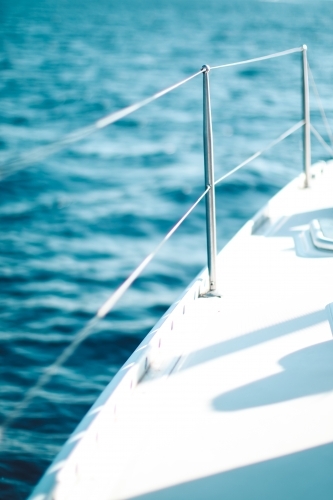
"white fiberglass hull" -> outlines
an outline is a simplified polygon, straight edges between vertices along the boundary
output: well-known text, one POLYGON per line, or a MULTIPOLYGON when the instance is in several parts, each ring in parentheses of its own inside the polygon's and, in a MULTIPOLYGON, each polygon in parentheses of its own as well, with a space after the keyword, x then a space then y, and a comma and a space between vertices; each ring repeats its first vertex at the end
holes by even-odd
POLYGON ((69 440, 30 497, 35 500, 100 499, 240 499, 331 499, 333 490, 333 338, 333 252, 317 249, 312 242, 309 229, 310 221, 319 217, 333 218, 332 198, 333 164, 320 164, 313 168, 312 187, 301 189, 302 178, 298 178, 281 191, 255 218, 247 223, 218 256, 218 286, 223 298, 197 298, 206 278, 206 271, 199 276, 153 329, 106 389, 69 440))

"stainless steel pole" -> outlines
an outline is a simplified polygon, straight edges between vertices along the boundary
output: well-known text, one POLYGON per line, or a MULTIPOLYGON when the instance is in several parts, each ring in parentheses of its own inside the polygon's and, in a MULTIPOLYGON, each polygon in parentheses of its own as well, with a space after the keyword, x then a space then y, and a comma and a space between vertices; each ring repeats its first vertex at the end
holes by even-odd
POLYGON ((303 79, 303 117, 305 122, 304 127, 303 144, 304 166, 304 170, 305 178, 304 187, 306 188, 310 187, 310 181, 311 175, 310 171, 311 165, 311 142, 310 119, 310 113, 309 90, 308 68, 307 57, 307 46, 303 45, 302 57, 303 79))
POLYGON ((217 291, 216 274, 216 225, 215 202, 214 167, 213 144, 212 119, 211 114, 209 75, 210 68, 207 64, 202 67, 203 75, 203 138, 204 152, 205 182, 206 188, 210 188, 206 196, 206 222, 207 244, 207 252, 209 283, 209 290, 202 296, 219 296, 217 291))

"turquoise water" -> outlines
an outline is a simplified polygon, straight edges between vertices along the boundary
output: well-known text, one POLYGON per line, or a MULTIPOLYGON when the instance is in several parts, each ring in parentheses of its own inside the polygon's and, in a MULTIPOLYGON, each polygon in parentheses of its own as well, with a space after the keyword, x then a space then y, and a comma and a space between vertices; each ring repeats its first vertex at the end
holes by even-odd
MULTIPOLYGON (((128 274, 154 247, 203 190, 202 127, 202 80, 200 76, 144 109, 75 145, 3 180, 0 184, 0 294, 1 418, 3 422, 35 381, 128 274)), ((2 0, 0 7, 1 25, 1 109, 0 160, 5 159, 60 138, 65 134, 151 94, 196 72, 204 64, 216 65, 254 57, 306 44, 309 48, 309 59, 329 120, 333 118, 332 93, 332 1, 312 2, 162 1, 137 0, 88 2, 2 0)), ((108 382, 168 306, 205 264, 204 204, 200 205, 165 247, 115 309, 32 402, 8 430, 0 450, 0 499, 24 499, 68 436, 108 382)), ((286 57, 211 73, 216 175, 222 175, 301 119, 300 53, 286 57)), ((217 190, 218 245, 220 249, 251 215, 302 168, 302 144, 300 131, 232 177, 217 190)), ((324 149, 313 138, 313 161, 328 158, 324 149)), ((320 132, 325 134, 314 98, 312 120, 320 132)))

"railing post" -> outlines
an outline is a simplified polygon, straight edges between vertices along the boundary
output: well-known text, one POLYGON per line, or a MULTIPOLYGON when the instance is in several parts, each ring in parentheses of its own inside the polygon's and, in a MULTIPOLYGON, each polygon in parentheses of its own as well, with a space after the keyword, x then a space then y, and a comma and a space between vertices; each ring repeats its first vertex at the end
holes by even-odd
POLYGON ((311 175, 310 171, 311 167, 311 141, 310 118, 309 88, 308 70, 307 55, 307 46, 303 45, 302 57, 303 79, 303 120, 304 118, 303 143, 304 167, 305 180, 304 187, 306 188, 310 187, 310 179, 311 175))
POLYGON ((203 76, 203 137, 204 155, 205 177, 205 188, 210 188, 206 196, 206 222, 207 244, 208 276, 209 274, 209 289, 202 294, 203 297, 216 296, 220 296, 217 291, 216 268, 216 225, 215 202, 214 167, 213 144, 212 122, 210 97, 209 76, 210 67, 207 65, 202 66, 203 76))

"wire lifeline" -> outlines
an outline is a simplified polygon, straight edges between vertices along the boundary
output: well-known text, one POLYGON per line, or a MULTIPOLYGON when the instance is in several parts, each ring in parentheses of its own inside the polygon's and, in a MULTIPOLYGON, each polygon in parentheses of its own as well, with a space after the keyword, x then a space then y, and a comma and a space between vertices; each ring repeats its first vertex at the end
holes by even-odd
POLYGON ((148 264, 155 256, 164 244, 174 233, 182 223, 190 214, 199 203, 205 196, 211 188, 209 185, 207 188, 190 208, 183 216, 173 227, 167 234, 155 249, 154 251, 150 253, 122 284, 109 298, 100 308, 97 313, 98 318, 103 318, 109 313, 116 303, 148 264))
POLYGON ((33 163, 40 161, 49 156, 63 149, 68 145, 79 141, 95 132, 104 128, 118 121, 181 86, 201 74, 203 69, 186 78, 156 93, 151 96, 140 101, 108 115, 98 120, 92 124, 81 129, 79 129, 67 135, 62 139, 53 143, 43 146, 37 148, 28 153, 23 154, 11 160, 9 160, 0 166, 0 181, 12 174, 27 167, 33 163))
MULTIPOLYGON (((48 145, 37 148, 29 153, 24 154, 6 162, 0 168, 0 181, 16 172, 25 168, 32 164, 41 160, 61 150, 69 144, 77 142, 90 135, 96 131, 116 122, 132 113, 189 81, 203 72, 203 68, 201 70, 179 82, 168 87, 137 103, 110 114, 103 118, 98 120, 93 124, 73 132, 69 134, 62 139, 48 145)), ((264 56, 243 61, 216 66, 211 67, 210 69, 215 69, 246 64, 282 56, 302 51, 304 47, 300 47, 264 56)))
POLYGON ((308 68, 310 76, 311 82, 315 95, 317 102, 322 118, 324 124, 329 138, 332 146, 333 146, 333 135, 332 130, 329 123, 322 103, 314 77, 309 64, 308 62, 308 68))
POLYGON ((221 182, 240 169, 246 165, 277 144, 289 136, 303 126, 304 126, 305 122, 303 119, 296 124, 290 128, 276 139, 269 144, 261 150, 257 152, 248 158, 233 169, 219 178, 215 182, 215 186, 221 182))
POLYGON ((310 128, 314 135, 317 139, 329 153, 333 156, 333 150, 327 143, 313 125, 311 123, 310 128))
POLYGON ((63 365, 75 351, 80 344, 93 333, 96 325, 102 319, 112 310, 114 306, 156 255, 162 247, 191 213, 205 196, 211 188, 209 186, 197 199, 165 236, 152 252, 145 258, 129 276, 104 303, 99 309, 93 318, 91 318, 85 326, 77 333, 69 344, 52 364, 47 367, 34 386, 29 389, 24 397, 6 419, 0 427, 0 444, 9 427, 23 412, 38 393, 50 380, 57 372, 59 367, 63 365))
POLYGON ((15 173, 21 170, 54 154, 63 149, 68 145, 79 141, 96 131, 95 125, 90 125, 69 134, 60 140, 50 144, 36 148, 29 152, 7 161, 0 168, 0 181, 15 173))
POLYGON ((259 57, 251 59, 233 63, 229 63, 221 65, 213 66, 210 67, 211 70, 218 69, 235 66, 247 64, 274 58, 283 56, 298 52, 302 52, 303 51, 303 47, 296 47, 298 48, 288 49, 288 50, 259 57))

